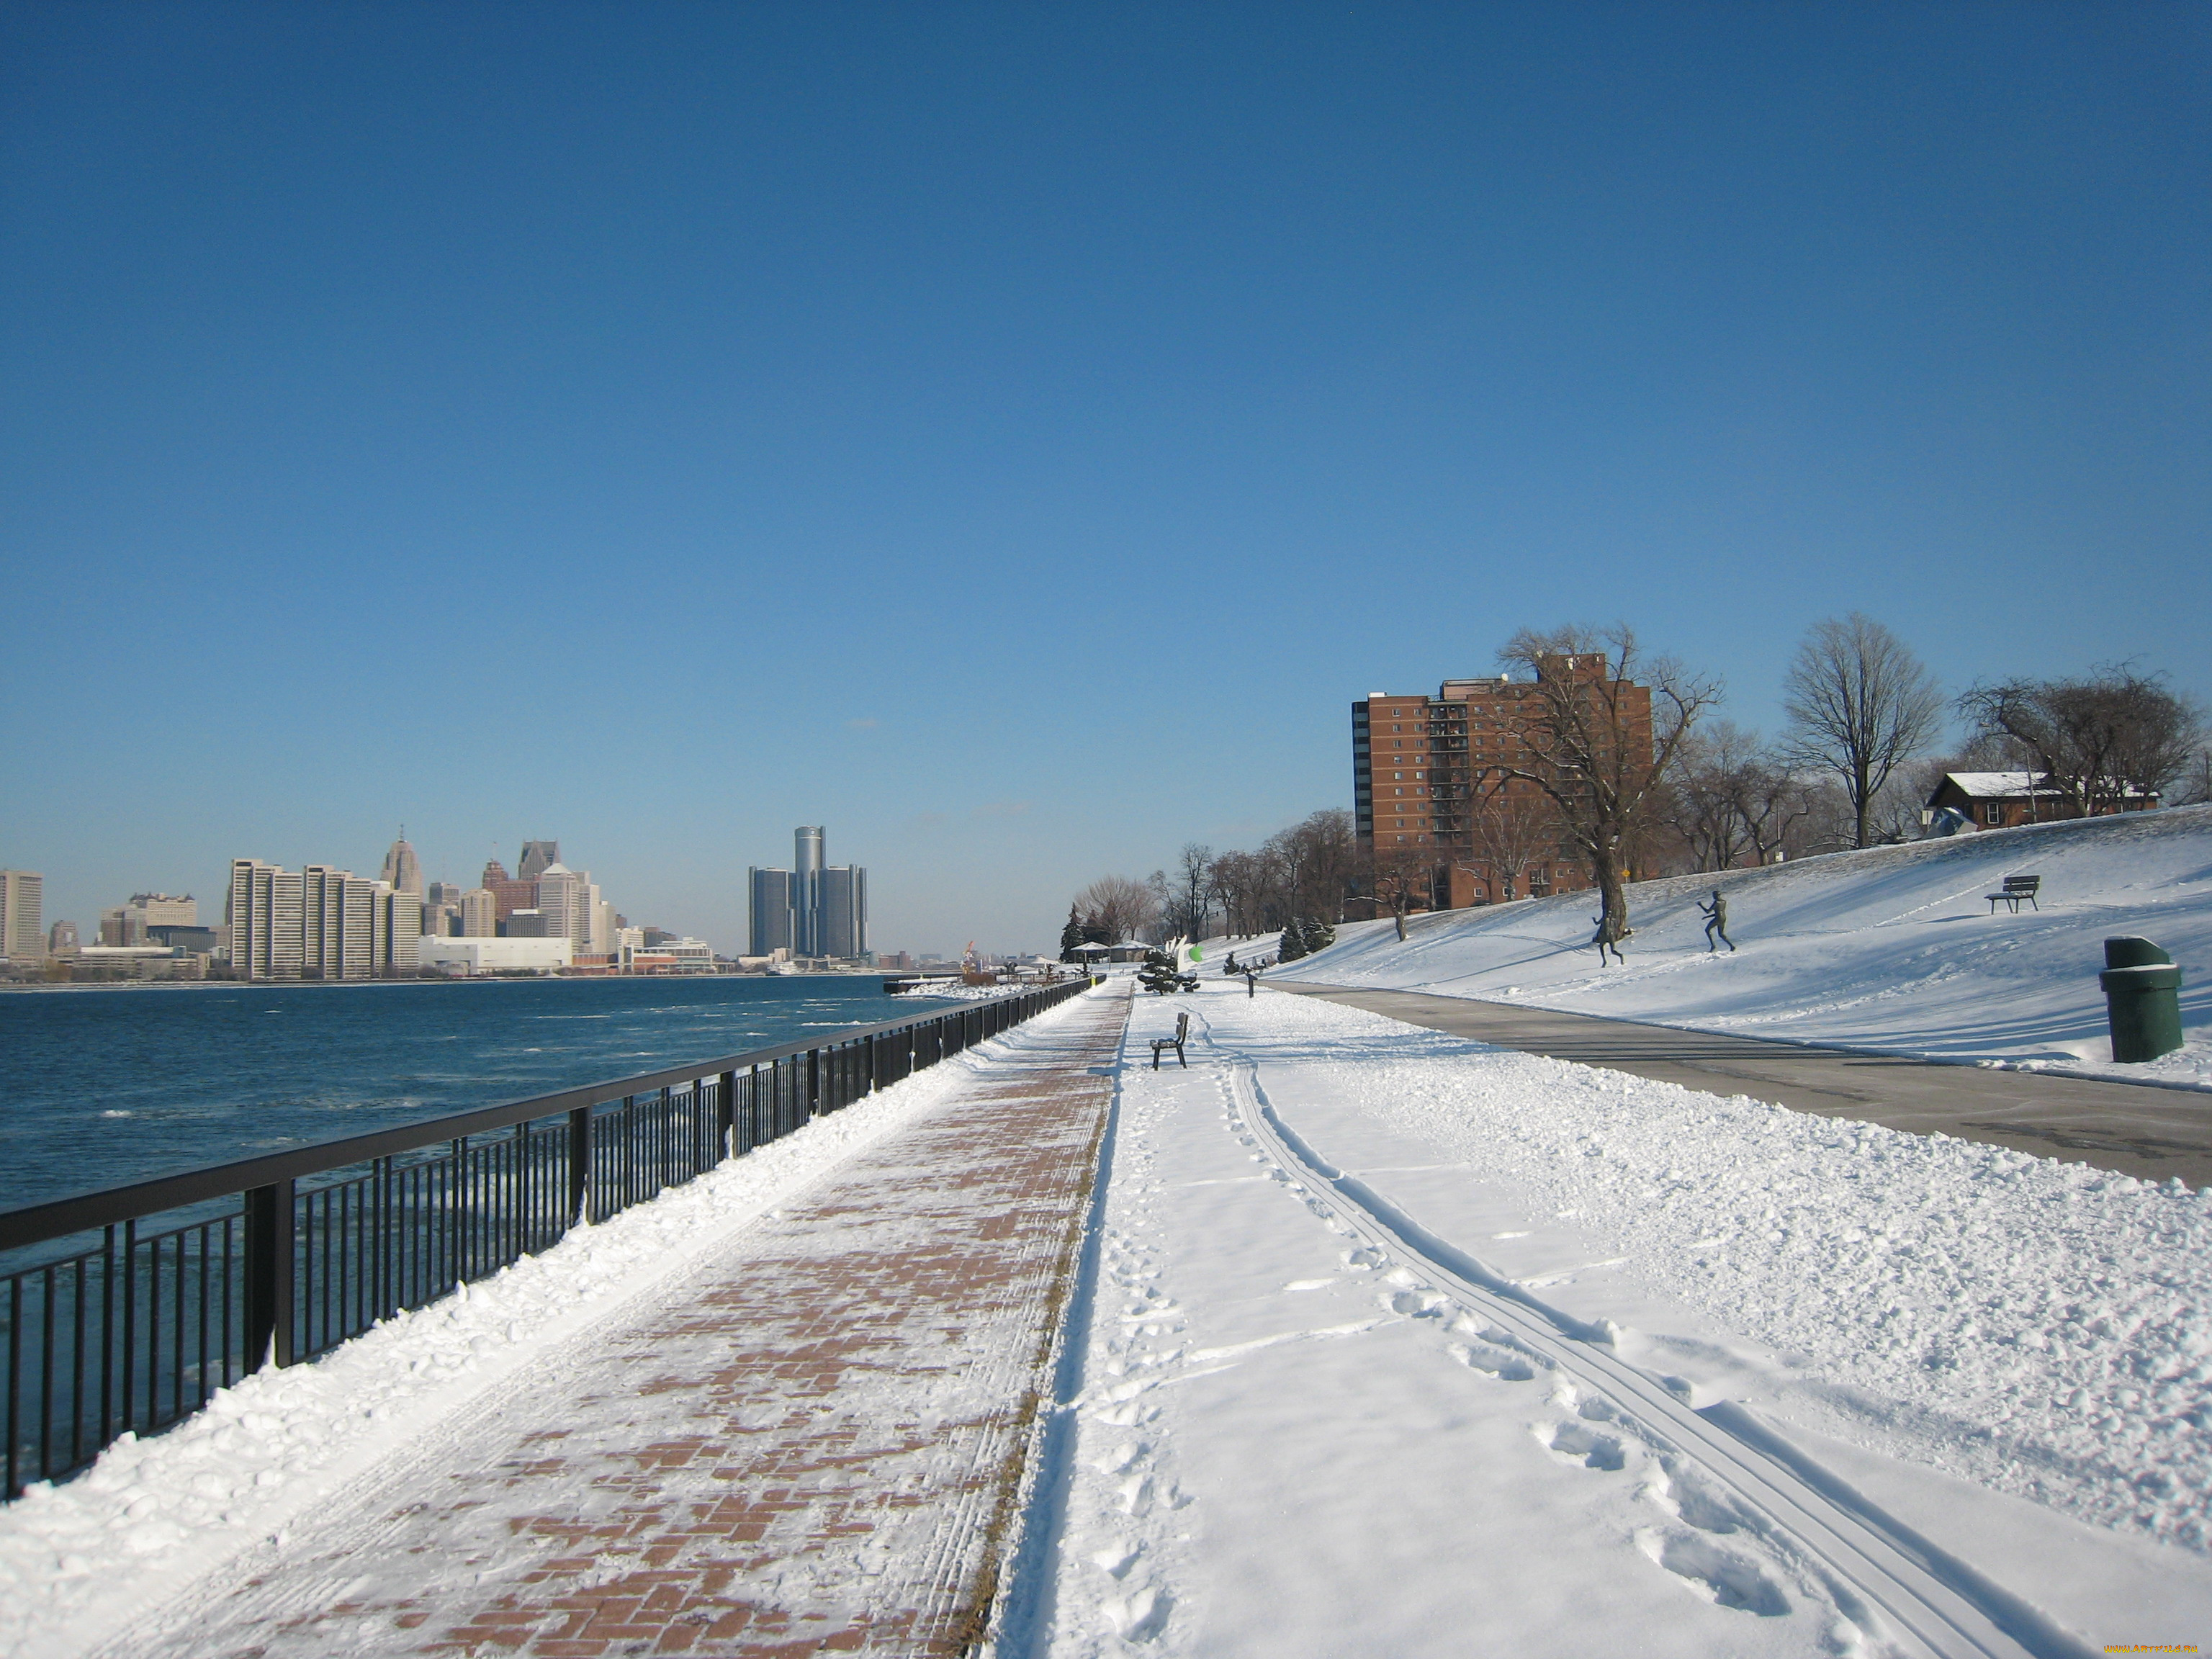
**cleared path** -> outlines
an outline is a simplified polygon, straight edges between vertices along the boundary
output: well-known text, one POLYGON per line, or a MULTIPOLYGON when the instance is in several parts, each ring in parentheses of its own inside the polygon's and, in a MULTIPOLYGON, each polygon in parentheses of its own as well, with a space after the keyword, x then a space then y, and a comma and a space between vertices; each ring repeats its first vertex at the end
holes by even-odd
POLYGON ((1098 1157, 1128 1000, 1109 993, 1005 1034, 952 1100, 831 1172, 787 1208, 763 1217, 654 1299, 535 1365, 404 1460, 337 1494, 322 1516, 104 1650, 110 1659, 279 1659, 279 1656, 493 1655, 544 1659, 696 1652, 734 1659, 821 1653, 964 1655, 985 1634, 1098 1157))
POLYGON ((2212 1187, 2212 1095, 2103 1081, 1942 1064, 1672 1029, 1583 1015, 1410 992, 1279 982, 1272 988, 1368 1009, 1411 1024, 1514 1049, 1613 1069, 1721 1096, 1745 1094, 1809 1113, 1867 1121, 1917 1133, 1941 1133, 2162 1182, 2177 1176, 2192 1187, 2212 1187))

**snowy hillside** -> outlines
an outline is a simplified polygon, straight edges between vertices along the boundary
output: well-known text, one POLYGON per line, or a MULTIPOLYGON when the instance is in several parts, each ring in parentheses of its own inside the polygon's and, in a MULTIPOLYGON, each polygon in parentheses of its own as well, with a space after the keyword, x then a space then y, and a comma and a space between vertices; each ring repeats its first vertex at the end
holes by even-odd
POLYGON ((1632 888, 1626 966, 1601 967, 1589 944, 1595 896, 1582 894, 1413 919, 1403 944, 1389 921, 1343 926, 1336 945, 1270 977, 1419 991, 1747 1036, 2212 1087, 2212 806, 2017 829, 1814 859, 1783 866, 1638 884, 1632 888), (2184 969, 2185 1049, 2150 1066, 2112 1066, 2098 977, 2106 936, 2146 935, 2167 949, 2184 969), (1697 904, 1717 884, 1726 895, 1737 952, 1708 955, 1697 904), (2009 874, 2041 876, 2040 908, 2014 915, 1985 900, 2009 874))

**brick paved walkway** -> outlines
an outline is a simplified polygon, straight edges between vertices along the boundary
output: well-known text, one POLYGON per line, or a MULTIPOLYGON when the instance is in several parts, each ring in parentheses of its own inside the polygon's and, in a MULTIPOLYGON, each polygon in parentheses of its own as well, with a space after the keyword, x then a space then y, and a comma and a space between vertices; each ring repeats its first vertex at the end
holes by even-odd
POLYGON ((620 1654, 963 1653, 984 1628, 1096 1162, 1128 1003, 1102 994, 1007 1036, 1013 1057, 992 1060, 950 1101, 915 1126, 842 1165, 787 1210, 761 1220, 641 1313, 538 1364, 284 1547, 252 1579, 206 1587, 152 1648, 142 1631, 129 1650, 227 1659, 296 1655, 473 1654, 575 1659, 620 1654))

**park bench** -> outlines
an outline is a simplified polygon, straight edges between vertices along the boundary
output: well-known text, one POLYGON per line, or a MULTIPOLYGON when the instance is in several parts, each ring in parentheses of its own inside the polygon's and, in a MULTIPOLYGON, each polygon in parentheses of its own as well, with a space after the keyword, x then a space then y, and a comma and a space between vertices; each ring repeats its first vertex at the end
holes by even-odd
POLYGON ((1156 1038, 1151 1041, 1153 1069, 1159 1069, 1163 1050, 1170 1048, 1176 1053, 1179 1063, 1187 1069, 1187 1060, 1184 1055, 1184 1046, 1188 1038, 1189 1024, 1188 1012, 1179 1012, 1175 1034, 1170 1037, 1156 1038))
POLYGON ((2003 902, 2009 905, 2012 912, 2016 915, 2021 902, 2025 900, 2039 911, 2039 903, 2037 897, 2040 884, 2039 874, 2008 876, 2003 878, 2002 891, 1985 895, 1993 915, 1997 902, 2003 902))

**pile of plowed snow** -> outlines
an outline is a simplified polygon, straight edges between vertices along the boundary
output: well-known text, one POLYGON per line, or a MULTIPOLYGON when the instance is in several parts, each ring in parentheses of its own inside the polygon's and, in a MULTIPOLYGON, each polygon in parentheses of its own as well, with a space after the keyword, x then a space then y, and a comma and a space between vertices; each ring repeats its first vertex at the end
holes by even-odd
POLYGON ((1269 975, 1324 984, 1386 988, 1551 1008, 1716 1032, 2212 1087, 2212 806, 2027 827, 1827 856, 1779 866, 1634 884, 1626 965, 1601 966, 1589 943, 1596 899, 1588 893, 1416 917, 1402 943, 1389 921, 1341 926, 1336 945, 1269 975), (2098 978, 2106 936, 2144 935, 2165 947, 2183 967, 2184 1049, 2152 1065, 2113 1066, 2098 978), (1736 951, 1708 952, 1698 903, 1717 884, 1726 895, 1736 951), (2011 874, 2040 876, 2039 908, 1991 906, 1987 898, 2011 874))

